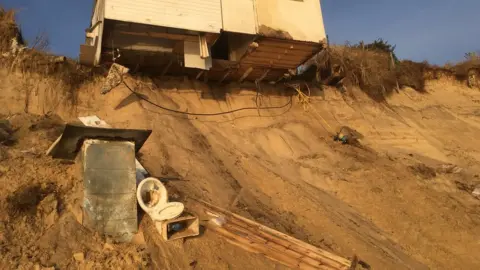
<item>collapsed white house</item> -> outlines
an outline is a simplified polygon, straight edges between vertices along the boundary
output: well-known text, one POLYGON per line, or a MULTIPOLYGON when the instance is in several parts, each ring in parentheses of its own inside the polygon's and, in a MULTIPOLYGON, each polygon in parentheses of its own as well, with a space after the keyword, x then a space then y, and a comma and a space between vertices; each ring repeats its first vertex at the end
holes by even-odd
POLYGON ((125 66, 153 69, 163 74, 179 74, 190 73, 199 78, 203 76, 217 81, 232 80, 277 80, 290 69, 294 69, 324 48, 326 40, 320 1, 316 0, 141 0, 134 1, 119 0, 95 0, 90 29, 86 30, 86 43, 81 45, 80 62, 87 65, 98 65, 115 61, 125 66))

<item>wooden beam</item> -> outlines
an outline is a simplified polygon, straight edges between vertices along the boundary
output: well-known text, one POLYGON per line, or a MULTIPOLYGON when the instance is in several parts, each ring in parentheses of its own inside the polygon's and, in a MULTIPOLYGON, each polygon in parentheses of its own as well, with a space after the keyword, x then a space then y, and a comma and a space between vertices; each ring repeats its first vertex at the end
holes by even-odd
POLYGON ((198 36, 194 35, 170 34, 172 33, 151 32, 140 32, 122 31, 118 31, 117 33, 126 35, 139 36, 147 37, 160 38, 164 38, 164 39, 184 41, 184 40, 191 41, 198 41, 198 36))
POLYGON ((163 70, 161 74, 161 77, 163 77, 168 71, 173 63, 173 58, 172 58, 167 65, 163 70))
POLYGON ((196 77, 196 81, 197 80, 202 76, 205 71, 203 70, 199 71, 199 72, 196 77))
POLYGON ((257 83, 259 83, 265 79, 265 78, 271 70, 272 69, 267 69, 262 75, 262 76, 254 81, 257 83))
POLYGON ((199 38, 200 50, 200 54, 201 58, 205 59, 211 56, 210 55, 210 54, 208 46, 206 37, 202 35, 200 35, 199 38))
POLYGON ((319 52, 322 47, 323 46, 319 43, 308 42, 298 41, 288 40, 266 39, 261 39, 261 40, 257 42, 259 43, 260 47, 272 47, 280 49, 299 50, 309 50, 307 51, 313 50, 319 52))
POLYGON ((219 82, 220 83, 222 83, 232 72, 232 70, 230 69, 228 70, 227 71, 219 82))
POLYGON ((191 210, 196 212, 202 220, 208 220, 207 228, 223 237, 229 242, 248 251, 261 255, 292 268, 301 269, 310 269, 343 270, 352 269, 353 262, 345 258, 329 252, 290 236, 238 215, 223 209, 202 201, 190 200, 187 205, 191 210))
POLYGON ((249 67, 244 73, 240 79, 239 78, 239 83, 243 82, 253 70, 253 67, 249 67))
POLYGON ((106 37, 102 41, 102 46, 108 48, 114 49, 129 50, 134 50, 156 52, 162 52, 171 53, 175 44, 174 40, 161 39, 157 39, 152 37, 144 36, 136 38, 132 38, 131 36, 115 33, 106 37))

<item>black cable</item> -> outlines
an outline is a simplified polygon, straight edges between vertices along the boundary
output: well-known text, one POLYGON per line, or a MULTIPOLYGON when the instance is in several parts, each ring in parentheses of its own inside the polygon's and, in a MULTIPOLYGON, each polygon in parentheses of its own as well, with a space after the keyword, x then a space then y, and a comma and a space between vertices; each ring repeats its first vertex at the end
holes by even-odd
POLYGON ((214 113, 192 113, 180 111, 164 107, 151 101, 147 99, 142 95, 133 90, 123 79, 123 75, 122 78, 122 82, 127 88, 129 90, 139 98, 145 101, 150 104, 159 108, 170 112, 183 114, 187 115, 198 116, 215 116, 229 114, 240 111, 247 110, 258 110, 277 109, 281 109, 286 107, 292 104, 293 102, 293 96, 290 96, 290 100, 286 104, 281 106, 261 107, 246 107, 233 110, 224 112, 214 113))

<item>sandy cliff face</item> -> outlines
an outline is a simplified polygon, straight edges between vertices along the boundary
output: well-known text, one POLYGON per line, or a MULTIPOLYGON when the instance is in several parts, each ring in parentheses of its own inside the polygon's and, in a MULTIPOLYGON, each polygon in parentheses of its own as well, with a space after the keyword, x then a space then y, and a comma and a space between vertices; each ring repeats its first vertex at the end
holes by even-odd
MULTIPOLYGON (((55 113, 67 122, 81 116, 96 114, 114 127, 152 129, 153 133, 140 152, 139 159, 154 176, 176 176, 186 181, 169 182, 168 187, 172 193, 206 200, 298 238, 346 257, 358 256, 377 269, 420 269, 427 266, 436 269, 478 269, 480 264, 475 252, 479 247, 480 202, 471 195, 472 188, 480 184, 480 138, 480 90, 468 88, 452 80, 444 79, 428 82, 426 95, 407 88, 394 94, 383 103, 374 102, 361 92, 353 89, 348 95, 342 95, 334 89, 313 89, 308 111, 294 97, 292 106, 273 110, 253 110, 218 116, 191 116, 169 113, 135 97, 122 85, 106 95, 100 95, 101 82, 91 82, 72 92, 64 91, 60 82, 28 75, 8 74, 2 69, 0 76, 0 113, 6 115, 55 113), (360 147, 335 143, 330 136, 341 126, 349 126, 363 135, 360 147)), ((176 110, 204 113, 225 111, 243 107, 255 107, 256 100, 262 106, 280 106, 289 102, 291 93, 282 87, 262 86, 264 92, 257 98, 256 91, 233 86, 220 89, 195 82, 172 79, 154 83, 146 79, 139 81, 129 77, 128 82, 151 101, 176 110)), ((273 264, 260 256, 250 254, 227 244, 215 235, 189 240, 182 245, 166 245, 159 242, 143 222, 152 262, 157 267, 187 269, 194 260, 199 268, 241 268, 246 265, 263 268, 273 268, 273 264)), ((0 177, 2 198, 23 184, 7 174, 0 177)), ((76 191, 82 190, 80 180, 76 179, 76 191)))

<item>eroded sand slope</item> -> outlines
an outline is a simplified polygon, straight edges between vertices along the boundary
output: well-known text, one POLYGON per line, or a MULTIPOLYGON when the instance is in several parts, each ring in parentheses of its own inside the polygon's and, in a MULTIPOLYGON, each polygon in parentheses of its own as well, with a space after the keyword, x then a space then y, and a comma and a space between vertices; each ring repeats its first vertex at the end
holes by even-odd
MULTIPOLYGON (((344 97, 334 89, 312 89, 311 108, 306 111, 294 97, 292 106, 277 110, 247 111, 221 116, 188 116, 169 113, 135 97, 122 85, 105 96, 99 95, 101 82, 87 84, 72 96, 66 96, 59 85, 44 80, 33 85, 27 100, 21 75, 7 75, 0 78, 2 114, 22 113, 26 107, 30 113, 42 114, 52 111, 67 121, 76 117, 95 114, 115 127, 153 129, 153 133, 140 152, 139 159, 154 176, 176 176, 184 180, 169 182, 168 187, 180 200, 185 196, 203 199, 333 252, 350 258, 357 255, 376 269, 479 269, 480 263, 477 252, 480 248, 480 202, 470 194, 474 186, 480 184, 480 138, 480 91, 447 79, 429 82, 426 95, 407 88, 388 98, 385 103, 376 103, 355 89, 344 97), (363 135, 362 148, 333 142, 331 132, 343 125, 352 127, 363 135)), ((152 263, 156 267, 171 269, 195 267, 199 269, 254 268, 272 268, 276 265, 258 255, 250 254, 228 244, 213 234, 179 243, 165 245, 158 240, 146 220, 141 226, 146 238, 152 263)), ((255 106, 256 92, 231 85, 224 90, 194 82, 175 79, 155 83, 145 79, 136 88, 151 101, 173 109, 192 112, 216 112, 245 107, 255 106), (226 91, 224 99, 220 93, 226 91)), ((290 101, 283 86, 263 86, 263 94, 257 99, 261 106, 278 106, 290 101)), ((24 183, 17 183, 11 174, 1 175, 2 199, 24 183)), ((81 181, 75 178, 75 192, 81 192, 81 181)), ((67 257, 65 265, 73 266, 76 262, 67 257)), ((138 85, 133 79, 128 79, 130 86, 138 85)), ((130 247, 129 252, 143 252, 130 247)))

